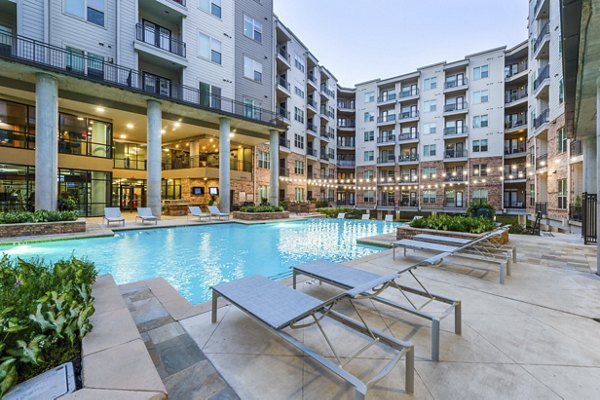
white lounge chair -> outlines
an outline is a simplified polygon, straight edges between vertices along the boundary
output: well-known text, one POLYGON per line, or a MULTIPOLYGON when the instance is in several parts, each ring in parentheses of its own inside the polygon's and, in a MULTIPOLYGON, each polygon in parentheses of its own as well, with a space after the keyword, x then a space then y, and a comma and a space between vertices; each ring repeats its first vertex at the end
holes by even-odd
POLYGON ((345 219, 345 213, 338 213, 337 218, 338 219, 345 219))
POLYGON ((361 219, 362 220, 369 220, 370 216, 370 214, 368 213, 364 214, 362 214, 361 219))
POLYGON ((217 206, 208 206, 209 213, 214 217, 217 217, 218 219, 227 220, 229 219, 229 214, 220 212, 220 211, 217 206))
POLYGON ((138 215, 136 215, 135 220, 136 223, 139 217, 139 219, 141 219, 143 225, 146 221, 153 221, 157 226, 158 219, 157 217, 153 215, 151 209, 146 207, 138 207, 137 210, 138 215))
POLYGON ((121 214, 120 209, 117 207, 105 207, 104 210, 104 220, 106 220, 108 226, 112 223, 122 223, 123 227, 125 224, 125 219, 121 214))
POLYGON ((189 214, 190 214, 194 217, 198 218, 200 220, 205 219, 210 220, 211 215, 206 213, 202 212, 199 206, 188 206, 189 214))
POLYGON ((385 216, 385 222, 392 222, 394 221, 394 217, 393 214, 388 214, 386 215, 385 216))
POLYGON ((416 220, 421 219, 424 217, 420 215, 415 215, 411 221, 411 222, 416 220))

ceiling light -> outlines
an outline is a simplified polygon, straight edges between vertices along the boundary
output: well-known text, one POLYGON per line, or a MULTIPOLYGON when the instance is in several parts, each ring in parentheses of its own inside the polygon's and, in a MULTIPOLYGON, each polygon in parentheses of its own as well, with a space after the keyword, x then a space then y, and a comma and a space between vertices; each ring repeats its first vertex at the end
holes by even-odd
POLYGON ((133 129, 134 127, 135 126, 131 123, 127 123, 126 126, 127 129, 133 129))
POLYGON ((77 120, 82 121, 85 119, 82 117, 77 117, 77 120))
POLYGON ((213 142, 213 138, 210 138, 209 141, 210 142, 212 143, 213 142))
POLYGON ((179 122, 175 122, 174 125, 175 128, 179 128, 181 125, 181 123, 179 122))
POLYGON ((126 139, 127 135, 125 134, 120 134, 119 138, 122 139, 126 139))
POLYGON ((161 134, 163 134, 163 136, 166 132, 166 130, 165 129, 161 129, 161 134))
POLYGON ((96 107, 96 111, 102 113, 105 111, 105 108, 101 107, 96 107))

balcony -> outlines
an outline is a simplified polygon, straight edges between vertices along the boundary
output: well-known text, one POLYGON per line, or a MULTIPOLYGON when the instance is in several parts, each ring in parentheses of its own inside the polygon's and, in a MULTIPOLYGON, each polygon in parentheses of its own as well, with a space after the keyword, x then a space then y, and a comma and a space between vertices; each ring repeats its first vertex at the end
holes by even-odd
POLYGON ((309 73, 307 77, 308 78, 308 82, 316 89, 320 88, 319 87, 318 81, 315 76, 311 73, 309 73))
POLYGON ((283 176, 285 177, 289 176, 289 169, 280 167, 279 170, 279 176, 283 176))
POLYGON ((338 120, 337 125, 338 129, 341 129, 354 130, 356 126, 355 120, 339 119, 338 120))
POLYGON ((443 204, 444 208, 449 209, 464 209, 465 207, 464 201, 463 203, 458 203, 453 200, 447 199, 445 199, 443 204))
MULTIPOLYGON (((189 157, 189 156, 183 159, 175 159, 163 160, 162 165, 162 170, 174 170, 194 168, 210 168, 219 169, 219 160, 217 157, 213 157, 206 154, 198 155, 199 156, 189 157)), ((252 163, 248 161, 241 161, 234 159, 230 159, 230 170, 244 172, 252 172, 252 163)))
POLYGON ((396 137, 394 134, 390 134, 388 135, 381 135, 377 137, 377 144, 380 145, 394 145, 396 142, 396 137))
POLYGON ((528 95, 528 94, 526 89, 519 89, 517 90, 505 92, 505 104, 509 105, 513 105, 510 103, 515 103, 519 101, 519 100, 526 99, 528 95))
POLYGON ((463 90, 467 88, 468 86, 468 82, 467 78, 461 77, 462 78, 450 79, 451 80, 447 79, 446 80, 444 84, 444 92, 447 92, 457 90, 463 90))
POLYGON ((389 114, 385 115, 382 115, 377 117, 377 122, 378 124, 395 123, 396 119, 396 114, 389 114))
POLYGON ((285 63, 288 67, 288 69, 291 65, 291 59, 290 55, 284 47, 278 47, 277 54, 277 58, 285 63))
POLYGON ((526 154, 527 149, 525 144, 522 145, 514 147, 505 147, 504 150, 504 155, 507 156, 525 156, 526 154))
POLYGON ((401 163, 406 163, 417 162, 419 161, 419 157, 418 154, 403 154, 398 157, 398 162, 401 163))
POLYGON ((505 130, 511 130, 515 129, 526 128, 527 126, 527 118, 525 114, 512 114, 505 117, 505 130))
POLYGON ((340 167, 344 168, 344 167, 348 168, 352 168, 355 167, 356 163, 356 161, 352 159, 338 159, 337 162, 337 166, 340 167))
POLYGON ((278 110, 278 116, 282 119, 286 121, 289 121, 290 119, 290 113, 287 109, 283 107, 279 107, 278 110))
POLYGON ((445 175, 444 180, 446 182, 463 182, 466 180, 466 176, 462 174, 450 173, 446 173, 446 177, 445 175))
POLYGON ((316 101, 314 99, 308 98, 307 101, 307 105, 308 109, 313 111, 315 113, 319 112, 318 111, 318 109, 316 101))
POLYGON ((314 133, 316 136, 318 133, 318 131, 317 126, 310 122, 307 122, 306 126, 307 130, 308 131, 314 133))
POLYGON ((320 88, 321 88, 321 92, 333 99, 335 99, 335 95, 334 91, 330 89, 324 84, 322 84, 320 88))
POLYGON ((338 138, 337 145, 338 148, 343 149, 352 149, 356 146, 354 138, 350 138, 340 137, 342 138, 338 138))
POLYGON ((419 92, 418 88, 403 88, 399 94, 399 98, 402 100, 406 100, 418 97, 419 96, 419 92))
POLYGON ((320 113, 322 117, 324 117, 332 119, 335 117, 335 114, 324 105, 321 105, 320 109, 320 113))
POLYGON ((507 183, 525 181, 527 178, 527 174, 525 169, 522 169, 518 170, 504 171, 504 181, 507 183))
POLYGON ((329 161, 329 157, 326 151, 326 149, 321 149, 319 158, 323 161, 329 161))
POLYGON ((381 155, 381 156, 377 158, 377 163, 380 164, 395 164, 395 155, 393 154, 388 154, 386 155, 381 155))
POLYGON ((345 111, 355 111, 355 103, 354 101, 342 100, 338 100, 338 101, 337 105, 338 109, 345 111))
POLYGON ((533 125, 535 129, 537 129, 543 125, 549 122, 549 109, 545 109, 539 116, 534 119, 533 125))
POLYGON ((378 103, 385 103, 392 102, 396 100, 396 94, 394 93, 387 93, 378 97, 377 100, 378 103))
POLYGON ((526 205, 525 205, 524 201, 510 201, 505 198, 504 204, 504 208, 507 209, 526 209, 526 205))
POLYGON ((209 110, 221 115, 228 114, 244 119, 275 127, 281 126, 276 112, 258 107, 249 105, 239 101, 220 96, 211 95, 212 101, 206 101, 206 97, 199 88, 182 85, 175 82, 169 81, 166 89, 157 90, 156 87, 147 85, 147 76, 140 71, 111 63, 102 63, 98 66, 98 58, 87 54, 77 56, 81 65, 89 67, 76 70, 66 61, 73 58, 73 54, 65 49, 24 37, 15 35, 0 31, 0 43, 12 43, 11 52, 0 52, 0 57, 53 72, 71 76, 112 87, 138 93, 204 110, 209 110), (89 68, 95 65, 99 68, 89 68))
POLYGON ((538 91, 536 90, 541 86, 544 81, 549 79, 549 64, 538 71, 537 77, 534 81, 534 91, 538 91))
POLYGON ((455 113, 455 114, 467 112, 468 105, 467 102, 462 101, 464 102, 460 102, 445 104, 444 107, 444 113, 455 113))
POLYGON ((462 126, 445 127, 444 130, 444 136, 449 137, 447 136, 452 136, 459 137, 468 134, 468 130, 466 126, 462 126))
POLYGON ((528 63, 526 58, 525 60, 521 61, 521 62, 509 65, 505 67, 505 77, 507 81, 511 81, 517 77, 517 75, 519 75, 524 72, 528 70, 528 63))
POLYGON ((413 110, 409 111, 404 111, 399 114, 399 119, 404 121, 412 119, 417 119, 419 116, 419 112, 416 110, 413 110))
POLYGON ((377 201, 377 206, 382 207, 395 207, 395 201, 392 197, 392 199, 385 199, 381 200, 381 199, 377 201))
POLYGON ((136 40, 154 47, 184 58, 186 57, 186 44, 181 40, 171 35, 156 29, 154 25, 149 25, 137 23, 136 26, 136 40))
POLYGON ((572 141, 570 144, 570 156, 573 157, 581 156, 582 154, 582 144, 581 140, 575 140, 577 141, 572 141))
POLYGON ((536 163, 535 161, 536 169, 541 169, 546 168, 548 164, 547 161, 547 154, 544 154, 537 157, 536 158, 536 163))
POLYGON ((398 136, 398 141, 418 141, 419 136, 418 132, 414 131, 410 131, 412 132, 401 132, 398 136))
POLYGON ((283 92, 285 94, 289 96, 290 94, 290 85, 286 78, 283 76, 279 76, 277 80, 277 88, 283 92))
POLYGON ((409 183, 413 184, 418 182, 419 181, 418 176, 414 175, 406 174, 401 174, 399 183, 401 184, 405 184, 409 183))
POLYGON ((444 159, 451 159, 449 160, 467 158, 468 154, 467 150, 462 149, 464 150, 445 150, 444 155, 444 159))
POLYGON ((545 23, 545 24, 540 30, 539 34, 534 43, 533 47, 533 51, 534 55, 535 55, 547 38, 548 39, 549 39, 550 31, 549 21, 545 23))
POLYGON ((399 207, 418 207, 419 203, 418 200, 414 199, 401 199, 399 202, 399 207))
POLYGON ((279 141, 279 143, 281 147, 288 148, 289 150, 290 146, 290 140, 285 138, 281 138, 280 136, 279 141))
POLYGON ((318 150, 314 148, 307 148, 307 156, 311 156, 317 158, 318 156, 318 150))
POLYGON ((320 131, 320 135, 322 137, 320 138, 327 139, 325 140, 334 138, 334 135, 328 132, 326 128, 327 127, 321 127, 320 131))

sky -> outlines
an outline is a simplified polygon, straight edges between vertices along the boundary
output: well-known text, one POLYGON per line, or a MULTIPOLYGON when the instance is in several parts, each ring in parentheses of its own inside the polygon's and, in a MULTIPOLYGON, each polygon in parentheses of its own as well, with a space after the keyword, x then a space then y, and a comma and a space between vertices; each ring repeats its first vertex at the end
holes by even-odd
POLYGON ((283 23, 293 32, 326 68, 334 74, 341 86, 352 87, 358 83, 378 78, 387 78, 411 72, 420 67, 444 61, 451 62, 480 51, 504 46, 513 47, 527 38, 528 0, 293 0, 273 0, 275 12, 283 23))

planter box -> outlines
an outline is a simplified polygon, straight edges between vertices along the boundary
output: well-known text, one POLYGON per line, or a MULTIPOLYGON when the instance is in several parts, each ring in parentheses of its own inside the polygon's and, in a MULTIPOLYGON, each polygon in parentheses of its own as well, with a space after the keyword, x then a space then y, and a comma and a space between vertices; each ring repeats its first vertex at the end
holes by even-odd
MULTIPOLYGON (((459 238, 470 239, 474 239, 484 235, 482 234, 478 234, 459 232, 438 230, 418 228, 413 228, 409 226, 402 226, 397 228, 397 240, 406 239, 412 239, 415 235, 420 234, 427 234, 445 236, 459 238)), ((507 244, 509 241, 509 234, 507 229, 500 235, 492 239, 495 243, 502 244, 507 244)))
POLYGON ((232 216, 236 219, 251 221, 256 221, 276 219, 285 219, 289 218, 289 211, 277 212, 270 212, 254 213, 235 211, 232 216))
POLYGON ((75 221, 29 223, 7 224, 0 224, 0 237, 34 236, 39 235, 60 234, 69 233, 86 232, 86 223, 84 219, 79 219, 75 221))

